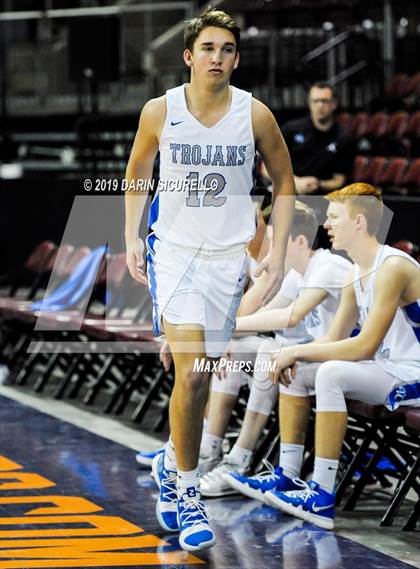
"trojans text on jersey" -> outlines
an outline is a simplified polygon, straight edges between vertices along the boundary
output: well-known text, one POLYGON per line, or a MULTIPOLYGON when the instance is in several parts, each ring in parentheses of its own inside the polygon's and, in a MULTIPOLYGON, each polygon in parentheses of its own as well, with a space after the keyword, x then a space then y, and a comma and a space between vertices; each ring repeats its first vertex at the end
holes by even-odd
POLYGON ((237 146, 235 145, 216 145, 208 144, 204 146, 198 144, 170 143, 169 147, 172 152, 172 163, 185 165, 224 166, 240 166, 244 164, 246 152, 246 145, 237 146))

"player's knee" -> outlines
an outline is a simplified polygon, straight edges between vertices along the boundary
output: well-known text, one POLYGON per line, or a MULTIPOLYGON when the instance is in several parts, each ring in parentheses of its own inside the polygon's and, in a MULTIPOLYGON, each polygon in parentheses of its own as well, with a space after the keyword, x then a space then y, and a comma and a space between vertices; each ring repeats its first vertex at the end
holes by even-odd
POLYGON ((342 366, 343 362, 337 361, 330 361, 322 364, 317 371, 315 382, 315 387, 318 411, 333 411, 337 412, 346 410, 345 400, 343 390, 341 383, 342 374, 343 370, 342 366))
POLYGON ((315 381, 315 388, 317 392, 320 388, 324 390, 332 387, 336 387, 338 384, 341 371, 342 362, 340 361, 330 360, 332 361, 325 362, 321 364, 317 371, 315 381))
POLYGON ((195 370, 193 365, 183 365, 176 373, 176 381, 181 385, 184 390, 197 392, 195 391, 202 389, 207 388, 209 380, 208 374, 195 370))

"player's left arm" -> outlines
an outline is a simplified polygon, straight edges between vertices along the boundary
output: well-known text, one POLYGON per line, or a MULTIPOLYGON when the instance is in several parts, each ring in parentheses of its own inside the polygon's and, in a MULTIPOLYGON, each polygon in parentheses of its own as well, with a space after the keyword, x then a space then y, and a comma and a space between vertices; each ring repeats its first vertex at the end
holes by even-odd
POLYGON ((292 367, 297 360, 322 362, 331 360, 358 361, 372 359, 387 333, 399 306, 402 302, 403 294, 412 275, 408 260, 397 257, 389 257, 378 270, 375 281, 374 292, 374 301, 360 334, 354 337, 338 341, 322 343, 313 343, 284 348, 281 352, 278 361, 279 372, 288 367, 292 367))
POLYGON ((267 304, 279 290, 284 274, 284 265, 287 243, 294 212, 295 194, 295 186, 289 152, 274 116, 264 104, 253 98, 252 105, 252 123, 256 148, 261 155, 268 173, 272 181, 272 214, 273 238, 271 251, 258 267, 256 271, 256 277, 264 271, 268 273, 267 287, 263 297, 263 303, 267 304))

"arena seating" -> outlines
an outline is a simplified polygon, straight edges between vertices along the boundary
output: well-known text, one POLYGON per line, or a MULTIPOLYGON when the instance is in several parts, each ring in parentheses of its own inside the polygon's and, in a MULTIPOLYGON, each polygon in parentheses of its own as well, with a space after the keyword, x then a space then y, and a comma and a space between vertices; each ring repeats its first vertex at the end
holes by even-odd
POLYGON ((412 75, 411 77, 404 73, 399 73, 393 76, 385 88, 385 97, 404 98, 411 95, 420 95, 420 72, 419 72, 412 75))
POLYGON ((397 157, 392 157, 388 158, 381 156, 369 157, 358 155, 355 159, 352 176, 354 181, 365 182, 373 184, 382 188, 386 192, 398 193, 404 195, 409 194, 418 194, 420 187, 420 158, 411 160, 407 158, 397 157))
POLYGON ((381 111, 370 115, 366 112, 359 112, 353 115, 347 112, 340 113, 337 117, 339 123, 356 141, 358 150, 361 154, 376 155, 374 154, 397 155, 415 158, 419 153, 420 123, 420 111, 409 113, 401 110, 391 114, 381 111))

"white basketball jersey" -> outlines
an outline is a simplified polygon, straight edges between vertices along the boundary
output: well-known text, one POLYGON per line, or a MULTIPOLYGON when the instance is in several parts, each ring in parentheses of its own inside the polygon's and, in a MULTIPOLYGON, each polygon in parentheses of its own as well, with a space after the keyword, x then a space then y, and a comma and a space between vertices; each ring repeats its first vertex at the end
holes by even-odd
MULTIPOLYGON (((420 356, 420 298, 418 300, 405 307, 398 308, 390 327, 375 355, 374 359, 390 374, 404 384, 416 384, 420 390, 420 366, 419 362, 420 356)), ((380 247, 373 265, 373 271, 363 291, 360 279, 360 268, 356 263, 354 288, 362 326, 366 320, 369 310, 373 306, 374 298, 374 290, 377 271, 385 260, 391 256, 401 256, 419 268, 419 264, 411 257, 398 249, 385 245, 380 247)))
POLYGON ((292 269, 284 279, 284 296, 295 299, 307 289, 316 288, 322 288, 328 292, 328 296, 316 307, 296 327, 282 332, 285 337, 300 337, 300 343, 307 342, 317 339, 324 335, 328 330, 339 304, 342 288, 352 264, 339 255, 333 254, 328 250, 318 249, 311 258, 305 273, 301 275, 292 269), (293 285, 295 293, 292 298, 293 285))
MULTIPOLYGON (((275 332, 275 339, 284 343, 284 339, 287 345, 291 345, 311 342, 313 339, 308 330, 304 318, 294 327, 279 330, 275 332)), ((278 294, 293 301, 295 301, 298 296, 302 281, 301 275, 292 268, 285 276, 280 290, 278 294)))
POLYGON ((325 249, 318 249, 311 258, 308 266, 302 278, 302 286, 300 294, 306 289, 316 288, 320 288, 325 290, 329 293, 327 297, 305 317, 305 323, 309 333, 314 339, 318 339, 327 333, 337 309, 341 296, 341 292, 348 274, 351 268, 352 264, 344 258, 325 249))
POLYGON ((206 127, 188 111, 184 85, 166 91, 167 114, 160 139, 160 179, 158 188, 149 213, 149 225, 158 239, 175 245, 205 252, 220 252, 244 248, 254 235, 256 226, 255 211, 250 194, 253 186, 253 171, 255 152, 251 114, 251 94, 232 86, 231 109, 211 128, 206 127))

